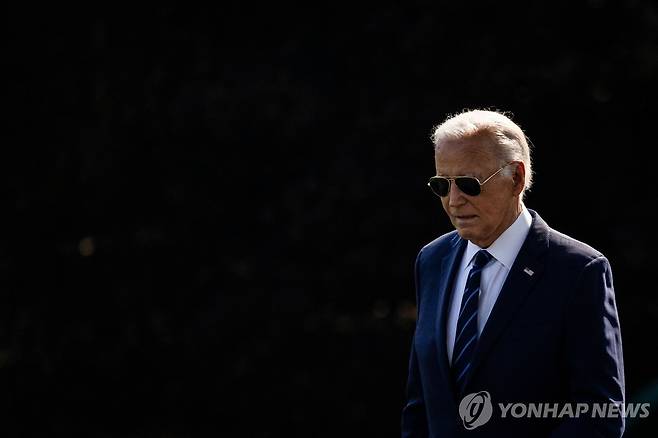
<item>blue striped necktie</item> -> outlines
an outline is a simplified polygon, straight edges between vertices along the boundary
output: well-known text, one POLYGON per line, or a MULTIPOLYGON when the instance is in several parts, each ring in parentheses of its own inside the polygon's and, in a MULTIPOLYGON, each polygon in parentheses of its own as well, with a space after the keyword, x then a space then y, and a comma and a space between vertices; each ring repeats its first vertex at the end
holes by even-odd
POLYGON ((462 397, 468 378, 474 351, 478 340, 478 307, 479 299, 481 274, 482 270, 493 257, 485 250, 481 250, 476 253, 473 264, 469 273, 461 303, 460 311, 457 323, 457 327, 452 359, 452 372, 458 394, 462 397))

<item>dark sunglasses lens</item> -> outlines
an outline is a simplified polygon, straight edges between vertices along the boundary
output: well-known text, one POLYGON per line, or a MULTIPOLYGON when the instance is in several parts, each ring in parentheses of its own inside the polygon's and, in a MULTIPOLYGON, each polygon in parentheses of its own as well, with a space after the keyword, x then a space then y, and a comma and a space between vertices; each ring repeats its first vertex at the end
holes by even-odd
POLYGON ((444 197, 448 195, 449 189, 449 180, 445 178, 435 178, 430 179, 429 184, 432 191, 438 196, 444 197))
POLYGON ((462 178, 456 178, 456 183, 459 189, 465 194, 471 196, 476 196, 480 194, 481 188, 479 182, 474 178, 464 177, 462 178))

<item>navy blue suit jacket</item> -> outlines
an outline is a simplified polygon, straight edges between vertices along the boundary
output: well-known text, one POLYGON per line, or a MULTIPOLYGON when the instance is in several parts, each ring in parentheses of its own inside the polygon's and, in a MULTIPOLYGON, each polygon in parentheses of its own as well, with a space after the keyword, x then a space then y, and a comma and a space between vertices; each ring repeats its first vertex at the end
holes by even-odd
POLYGON ((509 410, 506 418, 502 418, 498 403, 583 403, 624 401, 624 380, 621 338, 610 267, 607 259, 593 248, 549 228, 536 212, 530 210, 533 219, 530 231, 514 263, 478 341, 465 394, 487 390, 493 405, 493 415, 488 422, 472 430, 465 430, 458 410, 459 402, 452 386, 446 347, 446 321, 454 276, 467 243, 454 231, 438 238, 421 249, 416 261, 415 269, 418 316, 411 349, 406 403, 402 415, 402 437, 454 437, 471 436, 504 437, 517 436, 530 437, 553 436, 557 437, 622 436, 624 425, 623 417, 604 419, 583 415, 577 418, 514 418, 509 410))

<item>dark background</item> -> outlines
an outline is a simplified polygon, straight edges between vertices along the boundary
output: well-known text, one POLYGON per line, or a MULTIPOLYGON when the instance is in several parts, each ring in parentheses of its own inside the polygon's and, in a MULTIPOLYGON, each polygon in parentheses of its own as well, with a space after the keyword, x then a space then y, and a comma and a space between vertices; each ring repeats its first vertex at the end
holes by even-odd
MULTIPOLYGON (((419 247, 452 228, 425 183, 433 170, 432 127, 461 109, 486 107, 510 111, 535 145, 536 184, 525 202, 554 227, 601 250, 612 262, 623 337, 628 401, 656 401, 655 325, 658 313, 654 266, 656 209, 654 162, 647 157, 655 148, 658 87, 658 7, 650 1, 615 2, 599 0, 559 6, 550 1, 503 8, 499 2, 413 2, 372 6, 320 4, 301 8, 243 3, 200 8, 173 6, 82 9, 30 5, 6 9, 3 56, 5 126, 1 165, 4 231, 0 240, 0 399, 2 416, 0 436, 181 437, 397 437, 415 312, 412 266, 419 247)), ((628 436, 653 436, 656 411, 649 418, 629 425, 628 436)))

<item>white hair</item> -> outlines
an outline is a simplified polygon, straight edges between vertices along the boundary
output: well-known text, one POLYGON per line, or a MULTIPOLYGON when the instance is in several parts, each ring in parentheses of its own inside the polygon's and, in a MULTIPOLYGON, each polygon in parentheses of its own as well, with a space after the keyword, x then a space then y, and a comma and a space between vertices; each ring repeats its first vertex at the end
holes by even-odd
MULTIPOLYGON (((467 110, 462 113, 450 116, 442 123, 434 128, 431 138, 436 152, 444 142, 481 137, 489 140, 494 149, 494 153, 499 160, 501 166, 511 161, 523 161, 525 168, 525 182, 521 200, 532 184, 532 165, 529 141, 520 127, 516 124, 505 114, 500 112, 487 110, 467 110)), ((511 167, 504 169, 502 173, 510 177, 513 173, 513 168, 511 167)))

